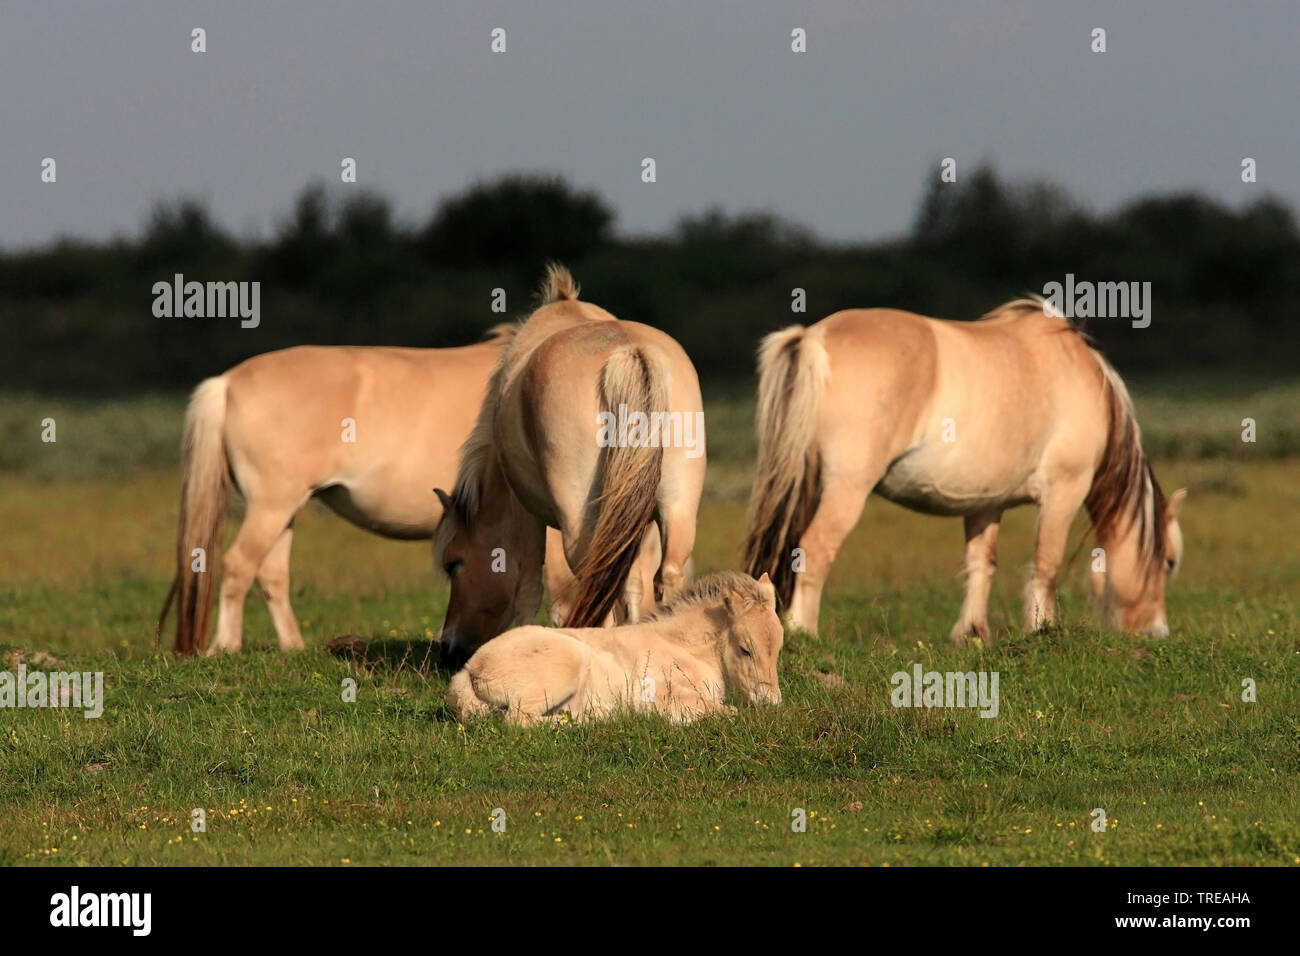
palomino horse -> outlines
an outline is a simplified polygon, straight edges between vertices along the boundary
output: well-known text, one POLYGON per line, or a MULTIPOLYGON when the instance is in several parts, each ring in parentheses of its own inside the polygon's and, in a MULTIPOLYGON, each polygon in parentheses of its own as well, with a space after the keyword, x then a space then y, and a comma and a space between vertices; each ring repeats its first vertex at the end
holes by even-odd
POLYGON ((282 651, 305 646, 289 602, 289 572, 293 517, 312 496, 360 527, 394 539, 431 539, 443 510, 431 488, 454 478, 458 451, 475 422, 488 379, 514 326, 501 326, 489 341, 461 348, 437 349, 337 347, 300 347, 259 355, 197 386, 186 415, 176 577, 159 621, 160 631, 173 597, 178 598, 175 650, 190 654, 204 650, 216 587, 215 568, 200 570, 195 549, 203 549, 202 561, 211 561, 220 547, 222 525, 231 479, 246 499, 246 518, 225 557, 217 633, 208 653, 241 649, 243 601, 255 577, 265 595, 282 651))
POLYGON ((564 711, 577 721, 610 716, 620 711, 655 711, 681 723, 727 709, 723 699, 729 690, 754 704, 780 704, 777 663, 784 632, 776 612, 775 591, 766 574, 757 581, 733 571, 710 575, 683 591, 673 603, 644 622, 612 628, 552 629, 530 626, 511 630, 481 647, 451 681, 448 702, 460 720, 502 711, 510 723, 529 724, 564 711))
MULTIPOLYGON (((442 636, 441 662, 457 667, 482 643, 509 628, 530 623, 540 603, 544 532, 547 525, 560 529, 565 556, 576 577, 565 626, 585 627, 605 624, 620 597, 629 597, 627 584, 651 520, 659 527, 661 560, 649 604, 671 600, 682 586, 693 545, 705 469, 702 401, 696 372, 680 345, 663 332, 638 323, 621 321, 599 307, 580 301, 568 270, 552 265, 542 289, 542 304, 518 329, 502 353, 474 429, 464 449, 453 493, 438 492, 447 513, 435 536, 435 551, 452 584, 442 636), (623 424, 608 430, 610 416, 623 424)), ((627 618, 636 621, 642 608, 629 607, 627 618)))
POLYGON ((988 637, 987 600, 996 562, 996 543, 1001 513, 1008 507, 1033 502, 1039 507, 1035 559, 1025 594, 1024 627, 1031 630, 1054 619, 1056 584, 1072 519, 1081 505, 1087 508, 1102 553, 1091 577, 1092 590, 1116 626, 1127 631, 1166 636, 1165 590, 1182 557, 1182 537, 1177 518, 1186 490, 1165 499, 1142 449, 1139 429, 1126 388, 1110 364, 1065 319, 1046 314, 1041 301, 1017 299, 972 322, 943 321, 886 309, 840 311, 809 328, 794 326, 765 337, 760 349, 758 414, 759 458, 748 523, 745 564, 750 574, 770 571, 794 625, 816 635, 821 594, 832 561, 871 492, 922 513, 964 517, 966 543, 966 597, 951 638, 988 637))

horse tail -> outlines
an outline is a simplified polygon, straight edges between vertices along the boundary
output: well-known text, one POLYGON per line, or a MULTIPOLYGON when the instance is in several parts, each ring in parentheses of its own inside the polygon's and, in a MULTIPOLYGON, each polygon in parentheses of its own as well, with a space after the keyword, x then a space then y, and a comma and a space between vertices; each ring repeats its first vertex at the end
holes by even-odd
POLYGON ((462 668, 451 680, 448 693, 448 704, 460 722, 465 722, 469 719, 491 713, 493 708, 478 696, 467 668, 462 668))
POLYGON ((229 468, 224 439, 227 387, 225 377, 213 377, 202 382, 193 393, 187 410, 184 429, 181 503, 177 537, 176 574, 157 623, 156 634, 160 635, 172 603, 176 599, 177 615, 174 651, 184 654, 196 654, 205 648, 216 587, 214 566, 202 572, 191 571, 192 549, 203 548, 205 562, 213 562, 222 542, 222 528, 229 490, 229 468))
POLYGON ((744 568, 754 578, 768 572, 783 603, 789 606, 795 583, 792 553, 815 513, 820 493, 819 456, 815 438, 821 400, 829 375, 829 358, 820 336, 797 324, 764 337, 758 352, 759 381, 757 414, 758 462, 748 510, 744 568))
MULTIPOLYGON (((565 627, 599 627, 614 607, 639 555, 643 534, 654 514, 662 471, 662 448, 659 442, 635 445, 617 440, 602 450, 595 528, 585 555, 575 570, 577 586, 565 627)), ((671 376, 662 353, 654 346, 630 345, 619 346, 608 356, 601 373, 601 397, 603 409, 618 418, 623 407, 631 413, 642 411, 649 418, 652 413, 666 411, 671 376)))

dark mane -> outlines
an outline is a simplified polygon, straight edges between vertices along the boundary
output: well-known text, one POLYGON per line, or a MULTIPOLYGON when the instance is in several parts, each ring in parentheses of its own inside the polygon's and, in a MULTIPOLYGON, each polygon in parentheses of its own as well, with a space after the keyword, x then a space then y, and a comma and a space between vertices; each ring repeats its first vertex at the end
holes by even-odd
POLYGON ((1135 528, 1140 561, 1146 575, 1150 577, 1163 569, 1168 533, 1165 517, 1165 498, 1142 447, 1140 431, 1129 394, 1119 375, 1083 329, 1051 308, 1049 303, 1040 296, 1031 296, 1004 303, 980 317, 979 322, 1017 319, 1036 313, 1060 319, 1060 332, 1076 335, 1092 354, 1099 367, 1108 420, 1106 445, 1084 503, 1099 541, 1110 541, 1130 524, 1135 528))
POLYGON ((1162 570, 1167 546, 1168 529, 1164 519, 1166 500, 1141 445, 1140 432, 1127 391, 1111 366, 1094 350, 1101 365, 1108 417, 1108 435, 1105 449, 1084 502, 1099 542, 1108 542, 1130 524, 1135 528, 1140 559, 1147 576, 1151 577, 1162 570))

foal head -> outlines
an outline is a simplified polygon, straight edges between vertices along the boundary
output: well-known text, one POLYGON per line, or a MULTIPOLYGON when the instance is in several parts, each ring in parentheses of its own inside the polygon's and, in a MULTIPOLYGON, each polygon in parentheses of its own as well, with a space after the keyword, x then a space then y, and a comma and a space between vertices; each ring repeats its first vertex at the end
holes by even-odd
POLYGON ((776 611, 776 597, 774 587, 766 572, 756 581, 747 575, 736 575, 723 595, 722 606, 726 622, 720 634, 722 639, 721 658, 724 678, 728 688, 737 692, 752 704, 778 704, 782 701, 778 678, 777 661, 783 642, 783 627, 776 611))

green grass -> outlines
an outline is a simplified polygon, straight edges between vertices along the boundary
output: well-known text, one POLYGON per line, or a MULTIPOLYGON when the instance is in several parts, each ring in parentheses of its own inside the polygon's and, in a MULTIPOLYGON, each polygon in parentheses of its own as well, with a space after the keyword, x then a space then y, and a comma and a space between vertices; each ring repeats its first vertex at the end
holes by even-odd
MULTIPOLYGON (((173 460, 180 405, 170 398, 102 406, 24 400, 0 412, 0 432, 10 437, 0 487, 0 655, 24 654, 30 667, 104 671, 108 703, 97 721, 63 710, 0 710, 0 862, 86 864, 371 863, 1026 864, 1294 864, 1300 861, 1300 494, 1300 461, 1257 444, 1224 457, 1164 459, 1156 468, 1166 488, 1188 485, 1186 567, 1171 591, 1169 640, 1137 640, 1098 629, 1077 562, 1063 581, 1063 626, 1030 636, 1017 632, 1022 567, 1031 555, 1033 511, 1008 514, 992 604, 993 646, 956 650, 944 638, 960 606, 961 524, 916 515, 874 499, 839 557, 823 613, 823 638, 789 634, 780 669, 785 704, 679 728, 651 718, 519 730, 491 721, 460 728, 445 706, 446 676, 431 667, 429 636, 439 629, 447 590, 432 574, 427 545, 384 542, 310 507, 296 526, 293 602, 311 649, 290 657, 278 655, 263 602, 250 595, 244 654, 220 660, 182 660, 154 649, 153 622, 170 578, 177 490, 173 460), (1000 673, 1000 716, 983 720, 973 710, 893 709, 888 678, 919 663, 931 670, 988 670, 1000 673), (59 416, 59 462, 22 430, 33 414, 59 416), (322 650, 328 639, 349 632, 371 642, 366 660, 339 660, 322 650), (207 832, 190 831, 192 809, 207 811, 207 832), (1241 701, 1241 681, 1257 681, 1258 702, 1241 701), (807 832, 791 832, 794 809, 808 812, 807 832), (1099 806, 1111 824, 1103 834, 1089 828, 1099 806), (356 703, 341 700, 347 677, 357 681, 356 703), (493 809, 505 810, 506 832, 492 832, 493 809), (31 661, 37 651, 55 656, 59 665, 31 661)), ((696 558, 700 571, 735 565, 751 447, 743 401, 710 405, 711 472, 696 558)), ((1187 420, 1211 436, 1207 418, 1167 396, 1169 427, 1147 397, 1149 444, 1187 420)), ((1243 414, 1220 399, 1206 398, 1226 421, 1243 414)))

